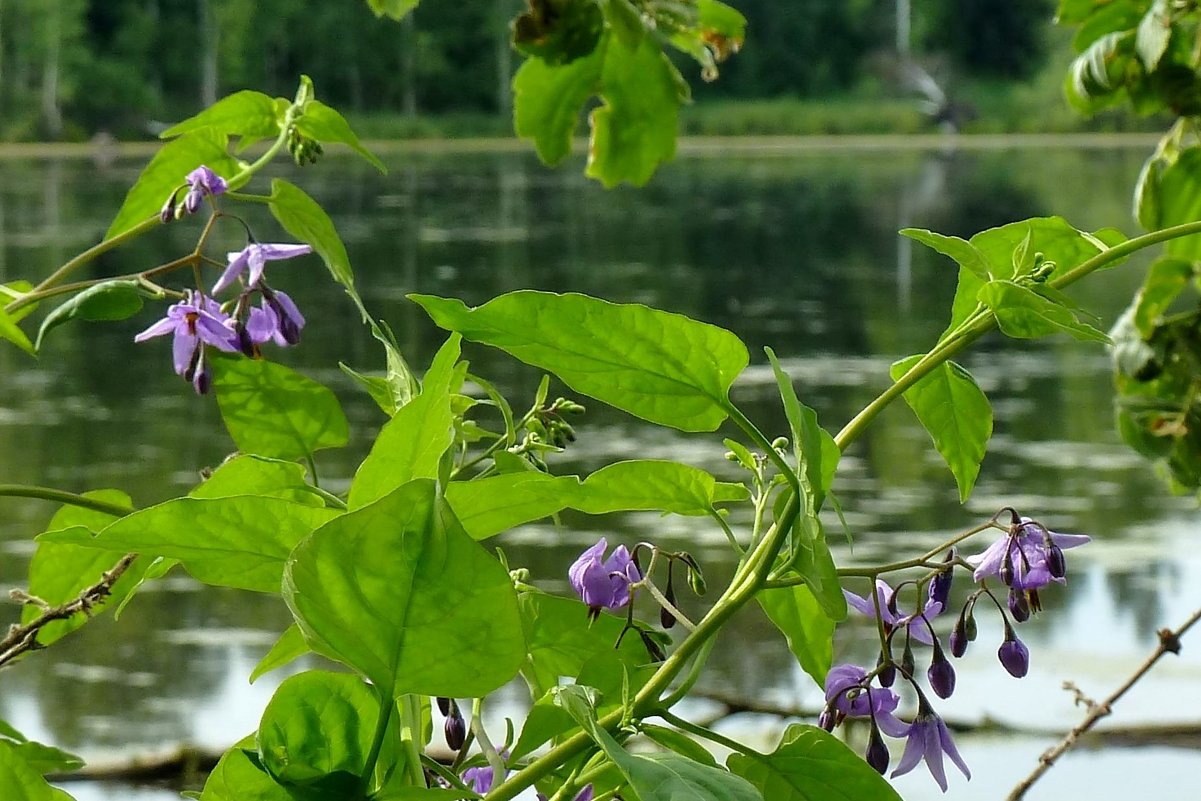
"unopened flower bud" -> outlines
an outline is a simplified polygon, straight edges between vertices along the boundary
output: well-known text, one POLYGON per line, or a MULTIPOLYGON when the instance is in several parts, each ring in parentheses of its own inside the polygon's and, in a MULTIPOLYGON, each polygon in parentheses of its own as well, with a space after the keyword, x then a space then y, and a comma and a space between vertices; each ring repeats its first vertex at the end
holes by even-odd
POLYGON ((1015 579, 1015 573, 1012 554, 1012 548, 1007 548, 1001 563, 999 570, 999 576, 1004 584, 1008 586, 1012 586, 1015 579))
POLYGON ((193 214, 198 211, 203 200, 203 192, 198 186, 194 186, 186 193, 183 203, 184 207, 188 214, 193 214))
POLYGON ((781 451, 787 449, 789 445, 789 441, 788 438, 782 436, 776 438, 771 442, 771 446, 774 450, 781 451))
POLYGON ((1057 545, 1052 542, 1047 550, 1046 559, 1047 567, 1050 574, 1053 578, 1063 579, 1066 575, 1066 563, 1062 549, 1057 545))
POLYGON ((440 712, 444 716, 449 716, 451 705, 451 699, 447 697, 436 697, 436 703, 440 712))
POLYGON ((865 756, 867 763, 880 774, 885 774, 889 764, 890 755, 873 717, 867 750, 865 756))
POLYGON ((967 651, 968 641, 965 630, 965 622, 962 616, 961 616, 952 630, 949 639, 949 645, 952 655, 958 658, 962 658, 967 651))
POLYGON ((998 650, 998 658, 1008 673, 1016 678, 1022 678, 1027 674, 1029 667, 1029 652, 1024 643, 1013 634, 1012 630, 1007 627, 1006 637, 998 650))
POLYGON ((1026 592, 1021 590, 1011 589, 1008 595, 1007 603, 1010 613, 1015 621, 1021 623, 1029 619, 1030 615, 1030 606, 1028 602, 1026 592))
POLYGON ((976 639, 978 633, 978 629, 974 615, 973 609, 968 609, 966 614, 964 630, 966 638, 969 642, 976 639))
MULTIPOLYGON (((953 568, 949 567, 938 574, 930 581, 929 596, 930 601, 940 603, 945 607, 948 602, 953 579, 953 568)), ((951 564, 955 558, 955 549, 951 548, 947 553, 943 563, 951 564)))
POLYGON ((666 660, 666 654, 657 641, 650 635, 646 632, 639 629, 639 634, 644 646, 653 662, 662 662, 666 660))
POLYGON ((878 680, 881 686, 887 688, 892 686, 895 682, 897 671, 894 663, 881 652, 877 664, 880 669, 877 675, 878 680))
POLYGON ((832 709, 827 708, 823 710, 818 719, 818 726, 828 732, 832 732, 834 729, 836 724, 835 715, 832 709))
POLYGON ((707 590, 707 586, 702 573, 699 567, 695 568, 690 566, 688 573, 688 580, 691 590, 698 596, 703 596, 707 590))
POLYGON ((915 671, 915 660, 912 648, 910 643, 907 639, 902 655, 900 666, 905 675, 912 677, 915 671))
POLYGON ((173 192, 169 197, 161 209, 159 217, 160 221, 165 224, 176 220, 176 192, 173 192))
POLYGON ((934 692, 941 698, 949 698, 955 689, 956 675, 953 667, 936 641, 934 649, 933 658, 927 674, 930 685, 934 692))
POLYGON ((444 724, 444 735, 447 746, 453 751, 458 751, 463 747, 466 736, 466 722, 455 704, 451 710, 452 714, 446 717, 444 724))
MULTIPOLYGON (((670 605, 675 606, 676 599, 674 588, 674 571, 669 563, 667 584, 664 596, 670 605)), ((667 629, 674 627, 676 620, 675 615, 665 606, 660 608, 660 621, 662 628, 667 629)))

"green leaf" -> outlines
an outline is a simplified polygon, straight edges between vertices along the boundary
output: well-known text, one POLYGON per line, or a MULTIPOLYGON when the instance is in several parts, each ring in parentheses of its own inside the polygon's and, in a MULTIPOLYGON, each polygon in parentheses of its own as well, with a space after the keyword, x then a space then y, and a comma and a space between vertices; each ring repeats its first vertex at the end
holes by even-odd
POLYGON ((0 307, 0 337, 13 343, 30 355, 36 355, 36 348, 25 333, 17 324, 16 320, 0 307))
POLYGON ((205 129, 185 134, 164 145, 152 159, 127 194, 120 209, 105 235, 105 239, 110 239, 157 215, 171 194, 185 184, 186 175, 201 164, 206 165, 220 176, 228 179, 239 171, 239 162, 227 153, 227 137, 210 129, 205 129))
POLYGON ((200 801, 299 801, 294 794, 276 782, 257 762, 257 755, 252 759, 254 752, 254 739, 253 735, 241 741, 223 755, 207 779, 200 797, 200 801))
POLYGON ((527 55, 537 57, 549 64, 564 64, 588 55, 596 49, 604 28, 604 17, 600 7, 594 0, 536 0, 512 23, 514 47, 527 55))
POLYGON ((591 474, 583 481, 574 497, 568 496, 567 505, 589 514, 601 514, 618 511, 653 510, 700 517, 710 513, 715 503, 716 481, 710 474, 698 468, 674 462, 655 460, 634 460, 611 464, 591 474))
POLYGON ((419 5, 419 0, 367 0, 368 5, 377 17, 387 16, 398 21, 419 5))
POLYGON ((699 0, 697 4, 698 14, 698 27, 705 32, 718 34, 723 37, 741 43, 745 38, 747 21, 744 15, 730 6, 718 0, 699 0))
POLYGON ((901 801, 900 797, 888 782, 859 756, 834 736, 814 726, 793 724, 786 730, 778 747, 770 754, 732 753, 726 763, 733 772, 749 780, 770 801, 901 801))
POLYGON ((588 395, 646 420, 685 431, 713 431, 725 419, 728 389, 749 360, 746 348, 738 338, 726 330, 638 304, 615 304, 577 294, 560 295, 533 291, 519 291, 500 296, 479 307, 469 308, 460 301, 425 295, 409 296, 424 307, 438 325, 460 333, 467 339, 501 348, 524 362, 553 372, 575 391, 588 395))
MULTIPOLYGON (((1090 44, 1106 35, 1131 30, 1139 24, 1146 6, 1146 0, 1107 0, 1103 2, 1090 1, 1093 7, 1086 11, 1082 9, 1077 13, 1068 14, 1067 19, 1078 20, 1080 26, 1073 38, 1073 47, 1078 52, 1085 50, 1090 44)), ((1061 17, 1061 22, 1066 21, 1061 17)))
POLYGON ((805 585, 765 590, 756 596, 765 613, 774 625, 784 634, 789 648, 805 672, 811 676, 819 687, 824 687, 826 676, 832 664, 835 623, 826 613, 815 598, 811 589, 805 585))
POLYGON ((223 462, 209 477, 190 492, 189 496, 195 498, 220 498, 244 495, 253 495, 278 498, 309 505, 323 505, 305 480, 305 469, 295 462, 272 459, 255 455, 243 454, 223 462))
POLYGON ((36 742, 26 741, 11 743, 0 741, 1 745, 13 748, 18 756, 30 767, 42 775, 75 771, 85 766, 85 761, 78 756, 55 747, 36 742))
POLYGON ((505 568, 466 534, 443 499, 438 497, 434 480, 420 479, 408 483, 376 502, 346 514, 318 530, 295 549, 285 570, 284 597, 313 650, 353 667, 379 687, 397 696, 410 693, 451 697, 482 697, 515 676, 527 652, 513 584, 505 568))
MULTIPOLYGON (((126 551, 101 551, 76 545, 39 542, 28 569, 29 593, 53 605, 59 605, 75 599, 85 589, 93 585, 122 558, 126 551)), ((100 511, 65 504, 58 510, 47 526, 47 531, 75 530, 86 537, 98 532, 118 518, 100 511)), ((40 630, 37 641, 43 645, 48 645, 88 622, 88 616, 80 614, 65 620, 53 621, 40 630)), ((94 609, 94 613, 125 597, 137 583, 139 574, 144 568, 144 559, 133 564, 114 586, 108 598, 94 609)), ((83 493, 86 497, 132 508, 129 496, 119 490, 99 490, 83 493)), ((21 621, 28 624, 42 612, 36 607, 27 605, 22 610, 21 621)))
POLYGON ((269 207, 272 214, 288 233, 310 246, 322 258, 334 280, 353 292, 354 277, 346 249, 340 238, 332 221, 318 203, 296 186, 282 179, 273 179, 269 207))
POLYGON ((764 797, 749 782, 730 772, 672 753, 645 756, 630 754, 605 730, 598 723, 584 687, 573 685, 558 688, 559 701, 601 748, 607 757, 617 766, 641 801, 763 801, 764 797))
POLYGON ((47 332, 60 325, 74 319, 89 321, 113 321, 127 319, 140 311, 143 305, 142 292, 137 282, 128 280, 114 280, 92 286, 75 295, 71 299, 57 307, 43 320, 37 336, 35 348, 40 350, 43 339, 47 332))
POLYGON ((622 638, 620 647, 615 648, 625 624, 624 618, 602 613, 589 625, 589 608, 580 601, 535 591, 521 593, 519 601, 528 649, 528 661, 521 669, 534 697, 540 697, 558 684, 561 676, 577 677, 587 662, 600 654, 617 653, 626 665, 633 667, 645 664, 649 661, 646 651, 633 632, 622 638))
POLYGON ((16 745, 0 741, 0 788, 3 788, 5 801, 59 801, 70 797, 52 787, 33 766, 28 763, 16 745))
POLYGON ((338 773, 349 774, 356 783, 363 772, 372 743, 374 728, 381 712, 379 699, 374 691, 356 675, 313 670, 289 677, 279 686, 263 713, 257 736, 258 751, 263 765, 280 783, 308 784, 338 773))
MULTIPOLYGON (((1029 253, 1042 252, 1046 261, 1055 262, 1056 268, 1048 277, 1057 277, 1126 238, 1115 229, 1106 229, 1093 233, 1077 230, 1060 216, 1028 219, 980 232, 971 238, 970 243, 986 257, 991 267, 990 271, 995 278, 1014 278, 1013 253, 1029 238, 1029 253)), ((1115 261, 1106 266, 1111 268, 1121 262, 1115 261)))
POLYGON ((198 114, 173 126, 160 134, 160 138, 169 139, 185 134, 206 130, 219 135, 238 135, 246 139, 275 138, 280 131, 275 99, 265 94, 249 90, 242 90, 227 96, 198 114))
POLYGON ((646 723, 641 723, 638 730, 649 739, 662 747, 675 752, 693 761, 713 767, 717 766, 716 760, 706 748, 691 737, 677 730, 646 723))
POLYGON ((1026 287, 1010 281, 995 281, 987 284, 980 290, 979 299, 993 311, 999 327, 1006 335, 1017 338, 1036 338, 1058 333, 1067 333, 1079 340, 1110 344, 1109 337, 1094 327, 1078 320, 1070 310, 1037 293, 1026 287))
POLYGON ((636 49, 630 49, 616 39, 605 49, 602 77, 602 104, 589 113, 592 131, 586 174, 601 181, 608 188, 626 181, 638 187, 646 183, 660 164, 675 157, 680 100, 680 75, 653 37, 644 37, 636 49))
POLYGON ((818 424, 816 412, 799 401, 792 380, 782 368, 772 348, 764 348, 769 358, 789 423, 798 467, 798 474, 806 499, 808 513, 814 515, 822 509, 826 495, 830 489, 841 453, 832 436, 818 424))
POLYGON ((267 497, 242 496, 216 499, 178 498, 129 515, 109 525, 94 538, 81 528, 43 534, 38 542, 66 542, 119 553, 136 552, 144 556, 162 556, 180 560, 189 573, 203 583, 270 593, 278 593, 285 560, 295 545, 319 526, 337 516, 337 512, 267 497))
POLYGON ((333 108, 317 100, 312 100, 305 105, 303 115, 298 118, 295 124, 296 129, 305 135, 322 143, 335 142, 345 144, 362 157, 383 174, 387 174, 387 169, 380 160, 364 147, 343 116, 333 108))
POLYGON ((451 382, 460 353, 460 336, 452 335, 435 354, 420 394, 397 412, 395 416, 385 424, 366 458, 358 468, 349 492, 348 504, 353 510, 376 501, 414 478, 437 478, 441 458, 453 442, 453 416, 450 404, 451 382))
POLYGON ((990 265, 986 256, 982 253, 970 242, 957 237, 945 235, 923 229, 907 228, 898 232, 902 235, 926 245, 936 251, 953 259, 959 266, 968 270, 977 277, 983 280, 989 280, 990 265))
MULTIPOLYGON (((987 398, 969 372, 954 362, 947 361, 941 364, 906 391, 903 396, 933 440, 935 445, 956 478, 961 502, 965 502, 972 490, 992 432, 992 410, 987 398)), ((892 364, 890 374, 895 382, 923 357, 920 353, 892 364)))
POLYGON ((570 154, 573 135, 578 126, 582 108, 589 98, 599 91, 605 47, 602 43, 588 55, 565 64, 553 66, 538 58, 530 58, 521 65, 513 79, 515 132, 520 137, 533 140, 537 154, 547 165, 557 165, 570 154))
POLYGON ((539 472, 523 472, 497 475, 471 481, 454 481, 446 487, 446 499, 466 531, 475 540, 482 540, 508 530, 516 526, 550 516, 567 507, 579 489, 580 483, 574 476, 559 477, 539 472))
POLYGON ((1146 278, 1136 298, 1133 321, 1139 332, 1145 339, 1150 339, 1161 317, 1184 289, 1196 273, 1192 262, 1170 257, 1164 257, 1154 262, 1148 270, 1146 278))
MULTIPOLYGON (((1201 146, 1193 146, 1182 151, 1176 161, 1162 172, 1159 181, 1159 212, 1156 228, 1165 228, 1194 221, 1201 220, 1201 146)), ((1166 254, 1191 261, 1201 260, 1201 235, 1192 235, 1167 241, 1165 248, 1166 254)))
POLYGON ((349 436, 347 420, 333 392, 326 387, 280 364, 261 359, 226 357, 212 359, 214 374, 213 386, 224 423, 236 445, 242 452, 288 460, 311 457, 318 449, 345 446, 349 436))
POLYGON ((1172 32, 1172 20, 1167 0, 1155 0, 1139 23, 1136 36, 1136 49, 1147 71, 1151 72, 1155 70, 1168 47, 1172 32))
MULTIPOLYGON (((0 311, 11 302, 16 301, 34 290, 34 286, 31 282, 24 280, 18 280, 0 284, 0 311)), ((8 318, 14 323, 19 321, 34 311, 40 303, 36 301, 26 305, 12 313, 8 318)))
POLYGON ((309 654, 310 650, 299 627, 294 624, 289 626, 254 669, 249 678, 249 682, 253 684, 258 678, 287 664, 302 656, 309 654))

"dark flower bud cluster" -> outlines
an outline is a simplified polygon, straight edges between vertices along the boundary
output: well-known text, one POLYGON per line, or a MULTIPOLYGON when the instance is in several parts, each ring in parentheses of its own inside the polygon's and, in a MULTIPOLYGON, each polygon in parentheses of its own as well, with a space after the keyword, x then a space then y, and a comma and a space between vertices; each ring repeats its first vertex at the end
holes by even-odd
POLYGON ((1056 533, 1008 508, 1011 520, 1003 536, 978 555, 961 559, 953 549, 921 580, 904 582, 895 588, 877 578, 874 594, 865 597, 843 590, 849 607, 877 620, 882 634, 881 650, 872 673, 854 665, 839 665, 829 672, 826 682, 826 705, 818 724, 829 731, 847 718, 868 718, 871 725, 865 760, 881 773, 886 771, 890 760, 883 735, 907 738, 904 753, 892 776, 904 774, 924 760, 942 790, 948 789, 942 760, 945 753, 969 779, 971 774, 960 757, 944 721, 935 712, 917 678, 919 659, 914 646, 927 645, 931 650, 926 676, 930 693, 940 698, 949 698, 956 690, 956 672, 934 630, 933 621, 950 606, 953 571, 966 566, 980 585, 965 601, 946 641, 951 656, 961 658, 978 635, 975 613, 978 600, 986 596, 996 608, 1004 624, 1004 637, 997 651, 998 661, 1011 676, 1022 679, 1030 669, 1030 649, 1017 637, 1014 627, 1042 609, 1038 590, 1053 582, 1064 583, 1067 571, 1063 551, 1089 542, 1088 536, 1056 533), (892 688, 898 677, 905 679, 918 698, 918 712, 911 724, 898 721, 892 714, 899 700, 892 688), (998 579, 1008 590, 1005 604, 998 600, 987 580, 998 579), (910 609, 899 598, 906 585, 915 588, 915 608, 910 609))
POLYGON ((301 133, 297 127, 293 126, 287 131, 286 147, 298 167, 316 163, 318 159, 323 153, 323 148, 320 142, 301 133))
POLYGON ((440 697, 436 699, 440 710, 445 717, 444 724, 444 735, 447 746, 453 751, 461 750, 466 740, 467 727, 466 722, 456 701, 452 699, 440 697))

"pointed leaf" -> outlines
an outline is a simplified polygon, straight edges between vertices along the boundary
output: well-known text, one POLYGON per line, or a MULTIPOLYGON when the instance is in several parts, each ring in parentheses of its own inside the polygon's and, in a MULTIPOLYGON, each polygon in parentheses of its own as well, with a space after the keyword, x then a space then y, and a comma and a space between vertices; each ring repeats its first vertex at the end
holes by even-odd
POLYGON ((634 460, 611 464, 591 474, 583 481, 574 497, 568 496, 568 506, 590 514, 601 514, 617 511, 652 510, 684 515, 701 516, 709 514, 715 503, 716 480, 710 474, 697 468, 675 462, 655 460, 634 460))
POLYGON ((165 144, 152 159, 127 194, 114 220, 105 235, 105 239, 110 239, 157 215, 172 192, 184 185, 186 175, 198 166, 205 165, 227 180, 239 171, 238 161, 226 153, 227 137, 207 129, 185 134, 165 144))
POLYGON ((555 372, 569 387, 647 420, 686 431, 713 431, 725 418, 728 389, 749 360, 746 348, 736 336, 723 329, 637 304, 615 304, 581 295, 520 291, 501 296, 479 307, 469 308, 460 301, 419 294, 409 297, 424 307, 437 324, 473 340, 501 348, 524 362, 555 372))
POLYGON ((0 307, 0 337, 13 343, 30 355, 36 355, 36 348, 22 329, 19 328, 15 319, 0 307))
POLYGON ((33 766, 27 763, 15 744, 0 741, 0 788, 3 788, 5 801, 60 801, 70 797, 52 787, 33 766))
POLYGON ((74 319, 89 321, 114 321, 127 319, 140 311, 143 305, 143 297, 138 282, 129 280, 117 280, 106 282, 87 288, 53 310, 43 321, 39 329, 35 347, 39 349, 47 332, 64 323, 74 319))
POLYGON ((354 277, 347 252, 330 218, 317 202, 296 186, 282 179, 273 179, 269 207, 272 213, 287 232, 308 245, 321 257, 335 281, 349 289, 353 289, 354 277))
POLYGON ((387 169, 381 161, 362 145, 359 139, 343 116, 333 108, 317 100, 313 100, 305 105, 304 112, 296 122, 296 128, 303 134, 323 143, 335 142, 345 144, 362 157, 383 174, 387 174, 387 169))
POLYGON ((368 5, 377 17, 387 16, 398 21, 419 5, 419 0, 368 0, 368 5))
POLYGON ((249 682, 253 684, 258 678, 293 661, 298 658, 311 652, 299 627, 294 624, 289 626, 254 669, 249 678, 249 682))
POLYGON ((161 133, 159 138, 168 139, 185 134, 208 129, 217 134, 236 135, 253 140, 277 137, 280 130, 275 99, 265 94, 249 90, 241 90, 225 97, 198 114, 171 127, 161 133))
POLYGON ((255 455, 243 454, 223 462, 209 477, 190 492, 188 496, 196 498, 217 498, 250 495, 279 498, 308 505, 322 505, 305 480, 305 469, 295 462, 272 459, 255 455))
POLYGON ((539 472, 522 472, 490 476, 479 480, 453 482, 446 487, 446 499, 467 532, 474 540, 482 540, 508 530, 516 526, 550 516, 566 508, 579 489, 579 480, 572 476, 554 476, 539 472))
POLYGON ((770 801, 902 801, 890 784, 858 755, 831 734, 813 726, 793 724, 786 730, 779 746, 770 754, 732 753, 726 762, 733 772, 748 779, 770 801))
POLYGON ((319 529, 296 548, 288 562, 284 582, 284 597, 313 650, 354 668, 379 687, 397 696, 410 693, 451 697, 482 697, 515 676, 527 652, 514 587, 506 569, 466 534, 428 478, 407 483, 380 500, 349 513, 319 529))
MULTIPOLYGON (((903 396, 933 440, 935 445, 956 478, 961 502, 965 502, 972 490, 992 432, 992 410, 987 398, 969 372, 954 362, 947 361, 941 364, 906 391, 903 396)), ((923 357, 919 354, 894 363, 889 373, 896 381, 923 357)))
POLYGON ((1078 321, 1070 310, 1036 293, 1030 289, 1010 281, 994 281, 984 286, 980 291, 979 299, 993 311, 1000 329, 1009 336, 1017 338, 1036 338, 1058 333, 1067 333, 1079 340, 1110 344, 1109 337, 1092 326, 1078 321))
POLYGON ((756 596, 764 611, 775 626, 784 634, 789 648, 807 674, 811 676, 819 687, 823 687, 833 659, 833 638, 835 623, 825 612, 815 598, 810 588, 804 584, 791 587, 765 590, 756 596))
POLYGON ((334 394, 326 387, 280 364, 261 359, 226 357, 212 359, 214 374, 213 385, 223 420, 230 435, 242 452, 286 460, 310 457, 317 450, 345 445, 349 437, 348 422, 334 394))
POLYGON ((969 242, 958 237, 950 236, 923 229, 909 228, 900 230, 900 234, 926 245, 936 251, 953 259, 959 266, 968 270, 977 277, 983 280, 989 280, 990 265, 986 256, 969 242))

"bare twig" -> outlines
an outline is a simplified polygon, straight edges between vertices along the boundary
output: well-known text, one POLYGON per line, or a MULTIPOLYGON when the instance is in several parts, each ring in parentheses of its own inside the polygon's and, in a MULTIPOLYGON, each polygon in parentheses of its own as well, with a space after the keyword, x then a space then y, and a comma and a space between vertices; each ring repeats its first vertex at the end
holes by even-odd
POLYGON ((1094 702, 1073 685, 1065 685, 1065 689, 1074 691, 1077 703, 1083 703, 1089 711, 1085 718, 1056 745, 1040 756, 1039 763, 1033 771, 1015 787, 1006 801, 1020 801, 1037 780, 1052 767, 1059 757, 1076 745, 1079 738, 1088 731, 1102 718, 1110 714, 1113 705, 1147 673, 1165 653, 1179 654, 1181 647, 1180 638, 1195 624, 1201 620, 1201 609, 1197 609, 1177 630, 1161 629, 1158 633, 1159 645, 1141 666, 1112 694, 1100 703, 1094 702))
POLYGON ((30 595, 21 594, 44 610, 28 624, 11 626, 8 632, 0 642, 0 669, 24 653, 42 647, 37 641, 37 637, 42 628, 54 621, 67 619, 78 613, 88 614, 111 593, 113 587, 138 556, 134 552, 124 556, 94 584, 86 588, 73 600, 61 605, 52 607, 39 605, 30 595))

